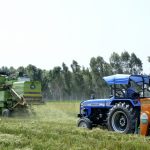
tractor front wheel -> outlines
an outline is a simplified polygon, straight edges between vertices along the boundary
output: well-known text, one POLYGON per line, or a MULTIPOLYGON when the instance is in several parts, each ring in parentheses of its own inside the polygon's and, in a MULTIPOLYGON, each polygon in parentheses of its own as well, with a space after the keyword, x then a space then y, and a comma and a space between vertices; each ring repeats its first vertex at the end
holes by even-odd
POLYGON ((123 103, 119 103, 115 105, 114 105, 110 110, 108 114, 107 122, 108 130, 117 132, 122 133, 133 133, 135 129, 135 125, 136 121, 135 112, 134 112, 132 107, 130 105, 123 103))
POLYGON ((83 118, 79 119, 79 120, 77 124, 77 126, 83 128, 92 129, 92 125, 91 121, 87 118, 83 118))

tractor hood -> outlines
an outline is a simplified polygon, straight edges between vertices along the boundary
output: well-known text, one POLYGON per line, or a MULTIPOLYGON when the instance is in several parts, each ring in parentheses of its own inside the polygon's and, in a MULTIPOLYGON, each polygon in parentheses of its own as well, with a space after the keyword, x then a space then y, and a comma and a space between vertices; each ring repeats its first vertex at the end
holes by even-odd
POLYGON ((98 99, 86 100, 81 102, 81 106, 90 107, 105 107, 110 106, 111 100, 112 102, 113 97, 110 99, 98 99))
POLYGON ((117 75, 113 75, 104 77, 103 78, 107 83, 107 84, 111 85, 116 84, 128 84, 130 80, 135 82, 136 83, 140 85, 145 84, 150 84, 150 76, 144 75, 134 75, 120 74, 115 74, 117 75))

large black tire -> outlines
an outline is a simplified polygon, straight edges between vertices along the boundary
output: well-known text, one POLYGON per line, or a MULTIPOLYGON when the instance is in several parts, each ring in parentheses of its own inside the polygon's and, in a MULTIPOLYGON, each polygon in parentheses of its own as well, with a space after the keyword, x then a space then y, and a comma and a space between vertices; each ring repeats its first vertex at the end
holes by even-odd
POLYGON ((10 110, 6 109, 3 109, 2 112, 2 117, 10 117, 10 110))
POLYGON ((77 126, 83 128, 92 129, 92 125, 91 121, 87 118, 82 118, 78 120, 77 126))
POLYGON ((119 104, 115 104, 110 110, 108 114, 107 122, 108 130, 117 132, 122 133, 134 133, 135 129, 136 118, 135 113, 133 109, 130 105, 123 103, 117 103, 119 104))

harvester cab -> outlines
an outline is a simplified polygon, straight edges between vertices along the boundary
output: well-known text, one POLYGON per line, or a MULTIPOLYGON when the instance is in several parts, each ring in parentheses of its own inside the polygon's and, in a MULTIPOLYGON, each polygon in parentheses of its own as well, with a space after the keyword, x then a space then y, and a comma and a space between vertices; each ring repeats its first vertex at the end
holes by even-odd
POLYGON ((100 125, 107 126, 108 130, 117 132, 122 133, 135 133, 139 131, 140 128, 140 133, 143 135, 147 135, 149 134, 150 122, 150 76, 142 75, 134 75, 118 74, 116 75, 108 76, 103 78, 106 82, 111 88, 111 96, 110 98, 102 99, 93 99, 82 101, 80 104, 80 113, 78 114, 79 120, 77 126, 82 127, 90 128, 100 125))
POLYGON ((31 109, 31 105, 34 104, 39 104, 43 103, 41 91, 41 83, 37 81, 30 81, 29 79, 19 80, 10 79, 8 76, 4 75, 0 75, 0 111, 3 117, 4 116, 9 116, 13 113, 11 112, 19 111, 26 112, 26 110, 28 110, 29 106, 31 109))

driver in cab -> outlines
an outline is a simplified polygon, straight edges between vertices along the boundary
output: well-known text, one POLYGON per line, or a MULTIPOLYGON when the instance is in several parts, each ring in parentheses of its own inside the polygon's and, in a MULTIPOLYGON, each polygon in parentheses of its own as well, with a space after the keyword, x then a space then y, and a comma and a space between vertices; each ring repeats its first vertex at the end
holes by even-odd
POLYGON ((132 99, 136 99, 140 96, 139 93, 137 93, 135 89, 132 87, 131 87, 130 83, 127 88, 126 92, 125 96, 126 94, 126 98, 132 99))

